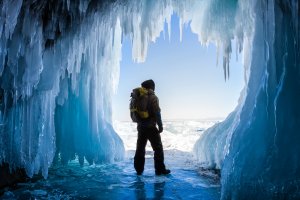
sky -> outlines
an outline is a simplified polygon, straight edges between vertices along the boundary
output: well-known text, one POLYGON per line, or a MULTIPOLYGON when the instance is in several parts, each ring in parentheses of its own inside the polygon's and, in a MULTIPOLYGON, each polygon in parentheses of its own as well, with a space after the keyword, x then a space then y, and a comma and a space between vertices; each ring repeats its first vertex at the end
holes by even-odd
POLYGON ((198 41, 198 36, 191 32, 189 25, 184 26, 182 40, 180 43, 179 30, 179 20, 177 16, 173 14, 171 22, 171 39, 169 40, 167 31, 160 36, 155 42, 150 44, 148 48, 148 54, 144 63, 135 63, 132 59, 132 46, 129 38, 124 38, 122 46, 122 60, 120 64, 120 76, 118 89, 116 94, 113 98, 113 120, 124 121, 130 121, 129 106, 130 95, 133 88, 139 87, 144 80, 153 79, 156 85, 155 93, 158 96, 163 120, 175 120, 206 119, 225 118, 236 107, 240 93, 244 85, 244 72, 241 53, 236 60, 235 45, 233 45, 233 52, 230 64, 230 78, 225 82, 221 55, 219 58, 219 63, 217 66, 217 54, 216 48, 212 43, 207 46, 202 46, 198 41))

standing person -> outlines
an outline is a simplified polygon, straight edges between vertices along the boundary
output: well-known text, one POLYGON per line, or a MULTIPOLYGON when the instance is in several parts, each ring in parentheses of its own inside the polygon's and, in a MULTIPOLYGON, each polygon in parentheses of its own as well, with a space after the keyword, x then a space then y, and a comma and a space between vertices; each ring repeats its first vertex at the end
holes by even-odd
POLYGON ((147 101, 146 105, 147 109, 147 117, 138 119, 137 122, 138 137, 137 141, 136 150, 134 158, 134 165, 137 175, 141 175, 144 171, 145 157, 145 148, 148 140, 150 141, 152 148, 154 152, 154 161, 155 171, 156 175, 165 175, 170 173, 171 171, 165 167, 164 161, 164 157, 163 146, 161 140, 160 134, 163 130, 163 125, 162 123, 158 97, 154 94, 155 86, 154 81, 150 79, 145 81, 141 84, 142 89, 146 89, 147 95, 147 101), (159 128, 157 130, 156 124, 159 128))

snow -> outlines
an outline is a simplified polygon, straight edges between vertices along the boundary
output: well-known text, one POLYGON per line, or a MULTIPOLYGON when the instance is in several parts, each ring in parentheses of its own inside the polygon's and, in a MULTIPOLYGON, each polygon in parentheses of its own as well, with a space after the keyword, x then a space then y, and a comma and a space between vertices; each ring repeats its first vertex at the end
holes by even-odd
MULTIPOLYGON (((118 85, 119 67, 121 56, 122 38, 127 36, 131 37, 133 49, 132 59, 140 63, 146 60, 148 44, 154 42, 164 28, 165 21, 170 26, 171 15, 176 12, 180 19, 180 28, 189 23, 192 31, 197 34, 201 44, 214 43, 223 59, 224 77, 226 81, 230 76, 230 68, 228 64, 232 53, 232 41, 237 41, 237 49, 244 51, 243 60, 245 71, 245 87, 241 94, 239 104, 233 113, 225 120, 204 133, 194 148, 200 163, 212 168, 222 168, 222 199, 240 199, 299 198, 299 184, 300 148, 299 144, 300 114, 299 103, 300 99, 299 44, 299 4, 298 0, 263 1, 251 0, 230 1, 214 0, 200 1, 196 0, 186 1, 169 0, 155 1, 82 1, 58 0, 55 5, 50 1, 41 1, 4 0, 0 2, 0 68, 1 102, 0 117, 1 121, 0 150, 0 163, 7 162, 12 169, 18 167, 24 168, 30 177, 41 171, 46 179, 51 164, 58 159, 65 163, 78 157, 81 164, 84 159, 91 163, 106 163, 121 160, 124 156, 124 144, 112 127, 111 98, 118 85)), ((174 145, 172 138, 174 132, 165 131, 172 144, 166 144, 167 148, 184 149, 192 141, 184 140, 184 144, 174 145)))
MULTIPOLYGON (((207 128, 213 125, 218 121, 212 120, 206 119, 208 120, 173 120, 167 121, 169 120, 163 122, 164 126, 164 130, 161 136, 162 141, 164 150, 176 150, 184 152, 189 152, 190 154, 193 150, 193 147, 195 143, 207 128)), ((123 121, 114 121, 114 128, 123 140, 126 151, 131 151, 136 149, 137 133, 137 127, 136 123, 123 121)), ((148 142, 146 148, 147 151, 152 151, 151 147, 150 142, 148 142)))

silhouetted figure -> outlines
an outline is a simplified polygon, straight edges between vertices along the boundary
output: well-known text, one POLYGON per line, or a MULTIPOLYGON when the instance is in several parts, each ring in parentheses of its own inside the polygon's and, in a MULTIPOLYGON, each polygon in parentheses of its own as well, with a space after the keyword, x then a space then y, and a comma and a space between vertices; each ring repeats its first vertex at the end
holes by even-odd
POLYGON ((152 148, 154 152, 154 161, 155 171, 156 175, 169 174, 171 171, 165 168, 164 159, 164 154, 160 134, 163 130, 163 125, 162 123, 158 97, 154 93, 155 88, 155 84, 153 80, 147 80, 142 83, 140 89, 146 89, 145 102, 145 106, 147 109, 138 116, 136 122, 138 123, 137 128, 138 132, 138 136, 135 156, 134 159, 134 166, 136 171, 138 175, 142 174, 144 170, 145 158, 145 148, 148 140, 150 141, 152 148), (158 125, 158 128, 155 126, 158 125))

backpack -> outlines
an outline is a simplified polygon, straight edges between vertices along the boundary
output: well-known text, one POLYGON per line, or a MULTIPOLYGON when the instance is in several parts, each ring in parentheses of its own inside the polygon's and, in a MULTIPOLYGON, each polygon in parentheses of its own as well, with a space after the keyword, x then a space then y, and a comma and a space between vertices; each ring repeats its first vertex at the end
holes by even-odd
POLYGON ((148 106, 148 93, 147 89, 143 88, 144 87, 134 88, 131 94, 130 105, 129 104, 130 110, 130 115, 133 122, 138 122, 141 120, 146 119, 149 117, 148 106))

